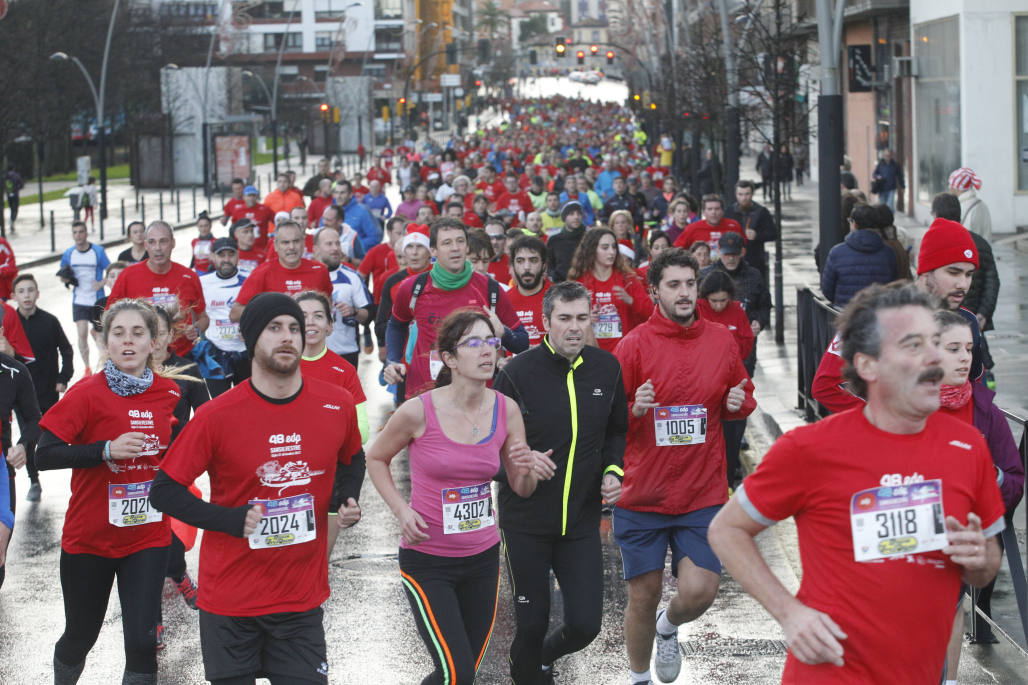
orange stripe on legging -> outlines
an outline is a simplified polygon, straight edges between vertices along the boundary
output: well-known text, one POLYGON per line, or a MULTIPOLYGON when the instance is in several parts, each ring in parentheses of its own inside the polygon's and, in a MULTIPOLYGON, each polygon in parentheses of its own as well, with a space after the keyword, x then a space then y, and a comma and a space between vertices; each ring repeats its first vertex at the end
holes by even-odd
MULTIPOLYGON (((453 683, 456 683, 455 668, 451 653, 442 632, 439 628, 435 618, 431 606, 425 593, 418 583, 412 577, 401 570, 401 576, 405 579, 415 588, 422 600, 426 609, 431 624, 431 628, 434 632, 443 649, 449 669, 453 683)), ((495 607, 494 609, 494 621, 495 619, 495 607)))
POLYGON ((498 603, 498 596, 500 577, 500 573, 498 570, 496 597, 494 601, 494 611, 489 630, 480 653, 476 662, 475 667, 476 673, 487 650, 491 639, 491 634, 494 629, 498 603))

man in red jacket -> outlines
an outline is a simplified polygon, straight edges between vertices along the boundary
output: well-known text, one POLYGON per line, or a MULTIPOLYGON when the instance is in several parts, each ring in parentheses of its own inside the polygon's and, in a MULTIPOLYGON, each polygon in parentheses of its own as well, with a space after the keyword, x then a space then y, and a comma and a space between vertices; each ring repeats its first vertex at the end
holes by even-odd
POLYGON ((713 602, 718 589, 721 567, 707 540, 707 526, 729 497, 722 421, 744 419, 756 406, 749 377, 738 354, 724 354, 735 345, 732 333, 724 326, 696 317, 698 266, 693 256, 683 249, 668 249, 651 262, 647 277, 658 304, 649 320, 631 331, 613 351, 623 367, 623 380, 630 407, 622 496, 613 511, 613 531, 621 550, 628 593, 624 630, 633 683, 652 683, 648 664, 656 634, 655 674, 662 683, 677 679, 681 664, 681 652, 677 638, 677 625, 700 618, 713 602), (667 547, 672 551, 672 573, 677 579, 677 590, 668 607, 658 611, 667 547))
POLYGON ((745 234, 739 223, 732 219, 725 218, 723 202, 720 196, 715 194, 703 195, 703 219, 690 224, 674 242, 674 246, 688 249, 697 241, 706 242, 710 247, 712 261, 720 256, 719 239, 726 232, 736 232, 745 239, 745 234))

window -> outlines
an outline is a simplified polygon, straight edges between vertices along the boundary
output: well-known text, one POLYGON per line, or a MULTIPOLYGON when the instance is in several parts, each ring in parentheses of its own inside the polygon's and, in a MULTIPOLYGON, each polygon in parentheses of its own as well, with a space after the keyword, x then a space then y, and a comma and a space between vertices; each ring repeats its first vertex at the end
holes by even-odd
POLYGON ((383 53, 403 52, 403 36, 402 27, 389 27, 387 28, 377 28, 375 31, 375 51, 383 53))
POLYGON ((915 87, 917 162, 917 200, 928 205, 934 195, 947 189, 949 172, 961 166, 960 51, 958 17, 953 17, 914 26, 914 52, 919 72, 915 87))
POLYGON ((287 34, 275 33, 269 33, 263 34, 264 40, 264 52, 276 52, 281 49, 283 36, 286 42, 285 47, 285 52, 295 52, 302 51, 302 34, 299 32, 292 32, 287 34))
POLYGON ((326 51, 330 49, 333 41, 333 32, 319 32, 315 34, 315 48, 319 51, 325 50, 326 51))
POLYGON ((1015 81, 1017 148, 1017 190, 1022 191, 1028 191, 1028 14, 1015 17, 1015 81))
POLYGON ((403 19, 403 4, 402 0, 376 0, 375 5, 375 18, 380 20, 389 19, 403 19))

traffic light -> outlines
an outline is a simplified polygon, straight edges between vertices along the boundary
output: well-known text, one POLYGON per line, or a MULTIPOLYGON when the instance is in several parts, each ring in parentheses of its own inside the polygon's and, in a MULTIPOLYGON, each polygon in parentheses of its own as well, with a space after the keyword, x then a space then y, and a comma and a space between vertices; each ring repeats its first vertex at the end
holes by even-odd
POLYGON ((657 108, 657 107, 656 103, 652 103, 651 101, 650 108, 652 110, 656 110, 657 108))
POLYGON ((614 62, 614 51, 609 49, 606 53, 606 57, 607 63, 608 65, 612 65, 614 62))
POLYGON ((329 119, 330 113, 329 115, 330 107, 328 104, 324 102, 320 104, 319 108, 323 121, 327 122, 329 119))
POLYGON ((530 65, 534 66, 537 65, 538 61, 537 53, 535 49, 529 50, 529 59, 530 65))
POLYGON ((446 57, 446 61, 447 65, 453 65, 457 64, 457 45, 454 43, 450 43, 445 46, 446 57))
POLYGON ((580 66, 584 64, 584 59, 585 55, 584 51, 580 50, 576 52, 577 62, 580 66))
POLYGON ((482 86, 482 81, 480 80, 476 80, 474 83, 476 88, 478 88, 482 86))
POLYGON ((633 100, 637 102, 641 100, 641 96, 637 93, 633 95, 633 100))
POLYGON ((599 48, 598 45, 594 44, 590 46, 590 50, 591 54, 595 56, 597 53, 599 48))
POLYGON ((561 58, 565 56, 567 49, 564 37, 556 37, 555 40, 554 48, 556 55, 556 57, 561 58))

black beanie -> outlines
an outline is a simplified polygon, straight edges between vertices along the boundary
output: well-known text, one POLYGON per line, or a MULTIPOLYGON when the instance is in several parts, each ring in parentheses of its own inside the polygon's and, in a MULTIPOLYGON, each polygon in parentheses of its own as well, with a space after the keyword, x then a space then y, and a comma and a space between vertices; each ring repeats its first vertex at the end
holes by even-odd
POLYGON ((282 315, 289 315, 295 317, 302 331, 305 325, 303 310, 294 299, 282 293, 266 292, 255 296, 244 308, 240 321, 240 331, 245 343, 248 355, 252 360, 258 338, 267 325, 275 318, 282 315))

